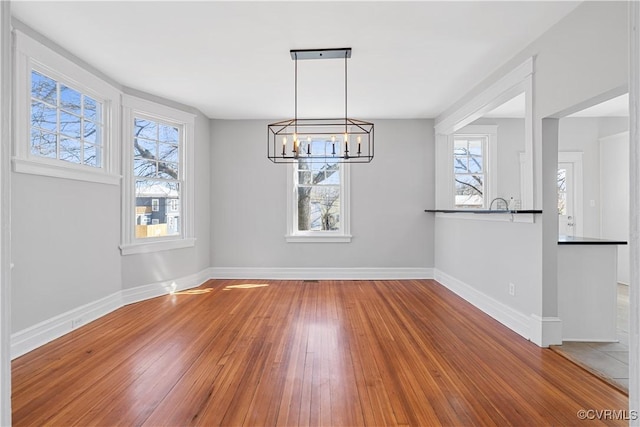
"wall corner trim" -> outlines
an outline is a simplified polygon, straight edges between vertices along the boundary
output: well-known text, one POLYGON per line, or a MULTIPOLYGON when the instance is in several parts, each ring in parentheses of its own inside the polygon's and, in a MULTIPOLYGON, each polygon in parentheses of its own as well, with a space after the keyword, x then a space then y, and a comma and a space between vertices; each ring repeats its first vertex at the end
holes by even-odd
POLYGON ((531 318, 532 332, 531 341, 541 347, 548 347, 551 345, 562 345, 562 320, 557 317, 541 317, 532 313, 531 318))

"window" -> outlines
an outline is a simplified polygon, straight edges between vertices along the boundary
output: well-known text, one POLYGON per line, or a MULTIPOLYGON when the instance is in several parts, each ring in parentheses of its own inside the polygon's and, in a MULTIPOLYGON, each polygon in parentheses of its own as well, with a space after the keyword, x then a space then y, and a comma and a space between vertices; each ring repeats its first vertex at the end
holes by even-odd
POLYGON ((181 231, 175 228, 169 229, 167 222, 167 217, 161 208, 168 205, 167 199, 180 198, 180 191, 182 184, 180 172, 180 147, 182 139, 182 126, 165 123, 138 114, 134 116, 133 139, 132 149, 133 153, 133 172, 135 179, 135 190, 136 208, 146 208, 151 203, 152 221, 151 226, 140 226, 136 231, 136 238, 143 238, 178 235, 181 231))
MULTIPOLYGON (((335 162, 323 163, 312 162, 302 156, 299 160, 292 164, 290 177, 289 194, 288 230, 287 241, 292 242, 308 241, 313 242, 325 241, 336 242, 350 242, 349 206, 348 165, 335 162)), ((325 150, 331 150, 331 141, 320 138, 309 142, 309 150, 314 153, 325 150)))
POLYGON ((484 184, 486 182, 485 173, 486 169, 485 162, 485 153, 488 142, 488 135, 460 135, 456 134, 454 137, 454 167, 453 165, 455 188, 454 206, 457 208, 481 208, 486 207, 484 184))
POLYGON ((103 138, 102 103, 79 91, 32 69, 31 76, 31 115, 30 142, 32 155, 56 159, 69 162, 98 168, 102 167, 103 148, 102 143, 103 138))
POLYGON ((193 233, 193 158, 192 154, 194 115, 148 101, 125 95, 124 100, 125 120, 123 124, 124 134, 123 164, 125 168, 125 184, 128 191, 123 191, 123 243, 121 247, 123 254, 146 252, 192 246, 194 242, 193 233), (145 220, 137 220, 143 215, 145 220))
POLYGON ((450 141, 452 189, 452 204, 454 209, 488 209, 495 192, 494 188, 497 174, 495 163, 497 140, 497 125, 468 125, 450 136, 450 141))
POLYGON ((84 69, 16 30, 16 112, 17 122, 13 164, 15 172, 21 172, 119 185, 117 157, 117 145, 111 140, 119 124, 119 92, 114 88, 84 69))

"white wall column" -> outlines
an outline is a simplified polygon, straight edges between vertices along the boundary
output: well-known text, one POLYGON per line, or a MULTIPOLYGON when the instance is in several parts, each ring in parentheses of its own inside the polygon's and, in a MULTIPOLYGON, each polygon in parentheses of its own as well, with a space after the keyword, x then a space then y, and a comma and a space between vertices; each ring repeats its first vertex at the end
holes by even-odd
MULTIPOLYGON (((629 406, 630 414, 637 414, 640 409, 640 294, 640 155, 640 9, 640 2, 629 1, 630 29, 630 80, 629 84, 630 106, 630 232, 629 240, 630 246, 630 327, 629 331, 630 361, 629 406)), ((630 425, 635 426, 640 426, 640 419, 631 416, 630 425)))
POLYGON ((11 276, 10 269, 11 262, 10 253, 10 182, 11 104, 11 70, 12 66, 11 53, 10 1, 0 1, 0 425, 5 426, 11 425, 11 372, 10 351, 11 319, 10 310, 11 306, 10 283, 11 276))

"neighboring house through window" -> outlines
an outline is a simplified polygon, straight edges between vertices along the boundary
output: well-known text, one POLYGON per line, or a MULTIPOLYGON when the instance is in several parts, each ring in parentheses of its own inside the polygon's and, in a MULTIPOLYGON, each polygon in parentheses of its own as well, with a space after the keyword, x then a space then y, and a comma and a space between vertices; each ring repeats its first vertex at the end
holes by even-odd
POLYGON ((124 104, 125 118, 123 125, 127 149, 124 154, 125 180, 128 191, 124 191, 124 201, 123 222, 127 225, 123 234, 122 254, 143 252, 184 247, 193 245, 193 201, 192 154, 194 115, 168 107, 130 96, 125 96, 124 104))

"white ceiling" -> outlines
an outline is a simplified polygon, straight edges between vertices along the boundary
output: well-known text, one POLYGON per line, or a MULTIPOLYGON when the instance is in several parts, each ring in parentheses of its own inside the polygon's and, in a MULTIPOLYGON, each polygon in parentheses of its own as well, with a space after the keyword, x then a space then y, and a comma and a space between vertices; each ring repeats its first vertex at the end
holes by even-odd
POLYGON ((570 115, 567 117, 627 117, 629 114, 629 98, 628 94, 624 94, 580 111, 570 115))
MULTIPOLYGON (((311 2, 219 2, 121 1, 38 2, 17 0, 11 3, 15 17, 123 85, 196 107, 212 118, 238 119, 259 118, 279 119, 293 116, 294 93, 293 88, 294 64, 289 55, 289 49, 352 47, 353 55, 349 62, 349 116, 365 119, 388 118, 434 118, 576 7, 579 2, 557 1, 513 1, 311 2)), ((342 116, 344 111, 343 60, 308 60, 299 62, 299 117, 342 116)))

